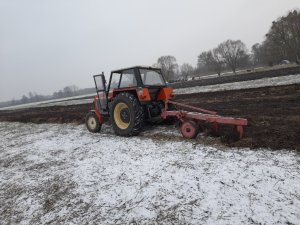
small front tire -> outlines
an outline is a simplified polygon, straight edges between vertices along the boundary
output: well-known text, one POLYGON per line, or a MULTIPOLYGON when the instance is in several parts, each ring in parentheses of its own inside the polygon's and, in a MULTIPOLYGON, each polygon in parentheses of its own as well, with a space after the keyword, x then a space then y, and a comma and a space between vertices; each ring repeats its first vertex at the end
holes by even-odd
POLYGON ((86 126, 89 131, 93 133, 99 132, 101 129, 102 124, 100 124, 99 120, 95 113, 91 111, 86 115, 85 122, 86 126))

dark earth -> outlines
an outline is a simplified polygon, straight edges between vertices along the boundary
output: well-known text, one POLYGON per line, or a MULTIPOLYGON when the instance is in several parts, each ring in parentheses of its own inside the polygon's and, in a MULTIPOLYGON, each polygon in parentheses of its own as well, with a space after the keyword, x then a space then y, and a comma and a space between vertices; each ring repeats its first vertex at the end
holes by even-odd
MULTIPOLYGON (((257 148, 284 149, 292 149, 300 151, 300 84, 286 86, 268 87, 253 89, 228 91, 208 93, 202 93, 182 95, 176 96, 175 100, 183 103, 201 107, 207 109, 217 111, 219 115, 247 118, 249 124, 245 130, 245 137, 237 142, 226 141, 226 138, 222 139, 224 143, 229 146, 257 148)), ((82 104, 84 105, 61 106, 55 106, 40 108, 32 108, 13 110, 6 110, 0 111, 0 121, 11 121, 41 123, 84 123, 84 119, 86 114, 92 106, 92 104, 82 104)))

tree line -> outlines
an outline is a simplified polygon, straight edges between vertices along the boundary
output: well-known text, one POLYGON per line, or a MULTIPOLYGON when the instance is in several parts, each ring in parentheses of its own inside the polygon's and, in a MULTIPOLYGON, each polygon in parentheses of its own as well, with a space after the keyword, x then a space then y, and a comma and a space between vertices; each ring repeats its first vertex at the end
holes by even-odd
POLYGON ((285 16, 283 16, 272 22, 272 24, 268 32, 265 36, 265 40, 261 43, 258 43, 252 46, 252 51, 255 64, 265 64, 272 65, 279 62, 284 59, 293 62, 299 62, 300 58, 300 10, 292 10, 285 16))
POLYGON ((240 40, 233 40, 229 39, 221 43, 214 48, 202 52, 198 55, 196 68, 186 62, 180 66, 179 66, 174 56, 160 56, 154 66, 159 66, 169 82, 177 80, 187 80, 188 76, 197 76, 206 75, 214 72, 220 76, 224 71, 231 71, 235 74, 238 69, 260 66, 271 66, 278 64, 284 60, 300 64, 300 11, 296 10, 292 10, 285 15, 279 18, 273 22, 262 43, 257 43, 252 46, 251 51, 248 50, 245 44, 240 40))
POLYGON ((56 99, 70 97, 92 93, 95 89, 94 88, 90 88, 80 89, 76 86, 74 85, 69 85, 71 86, 67 86, 60 90, 56 92, 55 92, 51 95, 41 95, 31 91, 27 94, 28 95, 24 94, 21 99, 17 100, 13 99, 14 100, 4 102, 0 102, 0 107, 5 107, 17 105, 43 101, 56 99))

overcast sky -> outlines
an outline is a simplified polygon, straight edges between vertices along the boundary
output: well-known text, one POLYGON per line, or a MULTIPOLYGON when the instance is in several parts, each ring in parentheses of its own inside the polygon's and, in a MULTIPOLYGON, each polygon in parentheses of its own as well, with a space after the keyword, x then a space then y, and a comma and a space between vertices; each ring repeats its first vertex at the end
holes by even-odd
POLYGON ((285 14, 290 10, 300 7, 300 0, 164 0, 40 0, 0 0, 0 101, 18 99, 30 91, 40 94, 50 94, 68 85, 75 85, 80 88, 93 87, 92 75, 105 71, 107 76, 110 70, 135 65, 151 65, 156 62, 158 57, 164 55, 172 55, 176 57, 179 64, 186 62, 196 66, 197 56, 203 51, 216 47, 219 43, 229 39, 241 39, 250 49, 253 44, 263 41, 264 35, 268 30, 273 20, 285 14))

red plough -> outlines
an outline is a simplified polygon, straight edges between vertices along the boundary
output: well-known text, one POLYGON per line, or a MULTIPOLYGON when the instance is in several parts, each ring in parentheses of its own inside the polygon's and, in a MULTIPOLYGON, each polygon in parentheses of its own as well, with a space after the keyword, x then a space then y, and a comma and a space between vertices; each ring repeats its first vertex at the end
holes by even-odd
POLYGON ((201 122, 208 123, 210 124, 210 127, 216 135, 219 131, 219 124, 230 125, 234 125, 234 132, 237 133, 239 138, 242 138, 244 134, 244 126, 247 126, 247 119, 239 118, 226 117, 217 115, 217 112, 211 111, 204 109, 168 100, 165 101, 165 105, 164 109, 161 114, 161 118, 165 119, 169 117, 175 117, 182 122, 180 127, 182 135, 186 138, 194 138, 198 134, 201 122), (170 104, 195 111, 197 112, 192 112, 184 110, 168 110, 168 104, 170 104))

